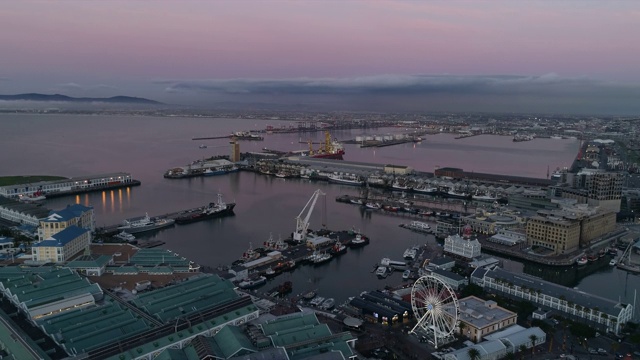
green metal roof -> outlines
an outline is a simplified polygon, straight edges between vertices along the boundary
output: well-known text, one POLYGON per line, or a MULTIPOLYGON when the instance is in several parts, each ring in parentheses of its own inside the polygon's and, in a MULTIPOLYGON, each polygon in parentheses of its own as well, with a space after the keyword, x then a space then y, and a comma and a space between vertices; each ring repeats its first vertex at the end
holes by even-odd
POLYGON ((138 268, 135 266, 123 266, 113 269, 114 274, 138 274, 139 272, 138 268))
POLYGON ((112 257, 107 255, 101 255, 97 256, 93 255, 84 255, 68 263, 67 266, 74 269, 91 268, 100 268, 105 266, 111 261, 112 257))
POLYGON ((220 351, 221 356, 226 359, 235 355, 244 350, 247 350, 254 353, 256 350, 251 341, 239 327, 235 326, 224 326, 210 341, 216 345, 214 348, 216 352, 220 351))
POLYGON ((190 262, 189 260, 176 254, 166 249, 150 248, 152 249, 140 249, 130 258, 129 262, 138 266, 156 266, 161 264, 183 266, 188 266, 190 262))
POLYGON ((261 325, 263 332, 267 336, 283 331, 289 331, 292 329, 302 328, 310 325, 313 326, 320 324, 315 314, 316 313, 294 313, 296 314, 287 315, 279 317, 273 320, 269 320, 261 325))
POLYGON ((148 292, 138 295, 137 299, 133 300, 133 304, 164 322, 215 306, 221 303, 238 298, 237 294, 234 290, 234 285, 227 280, 221 279, 218 275, 202 276, 190 278, 177 284, 148 292))

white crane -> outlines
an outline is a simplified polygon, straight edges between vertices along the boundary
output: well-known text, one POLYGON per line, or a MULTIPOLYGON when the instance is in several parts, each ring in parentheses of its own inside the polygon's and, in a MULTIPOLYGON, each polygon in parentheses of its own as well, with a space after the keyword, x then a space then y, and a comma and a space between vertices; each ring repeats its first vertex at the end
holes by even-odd
POLYGON ((296 218, 296 229, 293 235, 293 241, 297 242, 301 242, 305 241, 309 224, 309 220, 319 196, 320 195, 327 195, 318 188, 313 194, 301 212, 296 218), (303 214, 308 210, 307 215, 302 220, 303 214))

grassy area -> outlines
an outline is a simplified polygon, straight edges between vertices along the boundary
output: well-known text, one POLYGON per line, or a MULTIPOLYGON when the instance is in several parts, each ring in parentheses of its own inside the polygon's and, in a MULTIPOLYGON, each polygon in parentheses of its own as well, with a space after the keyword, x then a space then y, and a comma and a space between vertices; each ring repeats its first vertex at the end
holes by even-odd
POLYGON ((68 179, 64 177, 54 176, 36 175, 31 176, 10 176, 0 177, 0 186, 6 186, 20 184, 33 183, 43 181, 47 181, 68 179))

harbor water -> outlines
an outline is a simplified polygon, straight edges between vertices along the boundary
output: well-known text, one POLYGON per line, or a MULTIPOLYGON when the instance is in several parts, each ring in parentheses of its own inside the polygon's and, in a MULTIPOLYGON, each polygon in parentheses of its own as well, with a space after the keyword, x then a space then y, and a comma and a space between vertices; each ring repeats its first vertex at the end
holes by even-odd
MULTIPOLYGON (((283 179, 245 172, 218 176, 182 179, 165 179, 162 174, 169 168, 185 165, 195 160, 230 152, 229 139, 192 141, 193 137, 220 136, 243 130, 262 130, 268 125, 291 124, 283 121, 264 120, 131 116, 44 115, 19 115, 5 114, 0 116, 3 126, 3 140, 0 144, 0 175, 44 175, 75 176, 103 174, 122 171, 130 173, 143 184, 137 187, 46 200, 45 207, 58 210, 71 202, 94 206, 97 226, 116 224, 127 218, 148 214, 154 216, 204 205, 215 200, 218 192, 222 193, 225 201, 237 203, 234 216, 169 228, 147 235, 147 239, 165 242, 163 246, 202 265, 216 267, 230 264, 251 246, 258 247, 271 236, 287 238, 295 228, 295 220, 315 190, 321 189, 326 195, 319 200, 311 216, 311 229, 318 229, 324 224, 334 230, 357 229, 371 238, 371 245, 358 249, 351 249, 344 255, 318 267, 305 266, 277 277, 263 288, 268 289, 286 280, 292 280, 294 294, 316 289, 323 297, 332 297, 341 302, 364 291, 402 283, 400 271, 380 281, 372 272, 374 265, 384 257, 400 260, 405 249, 418 244, 437 246, 434 238, 402 229, 399 225, 412 219, 387 215, 334 201, 337 195, 357 195, 358 188, 299 179, 283 179)), ((514 143, 510 137, 489 135, 457 139, 451 134, 426 135, 423 142, 379 148, 360 148, 356 145, 345 144, 345 160, 387 164, 407 165, 421 171, 432 171, 438 166, 458 167, 470 171, 544 178, 548 170, 570 165, 580 145, 577 140, 538 139, 514 143)), ((633 289, 640 287, 639 277, 607 266, 586 272, 571 268, 552 269, 510 262, 514 269, 546 278, 563 278, 562 284, 616 300, 633 301, 633 289)), ((260 151, 264 147, 279 150, 307 149, 306 141, 321 142, 323 133, 264 134, 264 141, 242 141, 241 152, 260 151)), ((352 139, 361 135, 411 132, 401 128, 342 130, 331 134, 339 140, 352 139)))

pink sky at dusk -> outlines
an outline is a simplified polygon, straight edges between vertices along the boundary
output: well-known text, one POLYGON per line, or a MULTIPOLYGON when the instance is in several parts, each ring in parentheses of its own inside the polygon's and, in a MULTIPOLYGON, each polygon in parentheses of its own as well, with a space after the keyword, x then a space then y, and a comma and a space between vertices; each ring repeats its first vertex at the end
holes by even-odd
POLYGON ((0 15, 0 93, 14 93, 22 91, 47 91, 65 84, 73 84, 84 90, 133 89, 139 95, 146 89, 152 92, 158 80, 184 81, 243 79, 346 78, 383 75, 454 75, 458 76, 501 75, 541 76, 552 73, 564 78, 587 78, 608 83, 636 86, 640 83, 640 40, 640 2, 549 1, 252 1, 4 1, 0 15))

